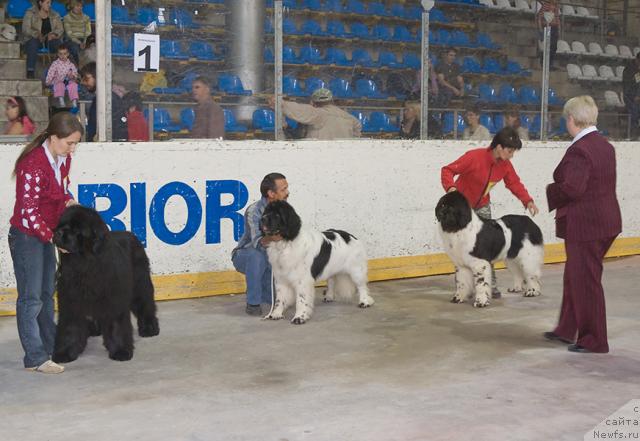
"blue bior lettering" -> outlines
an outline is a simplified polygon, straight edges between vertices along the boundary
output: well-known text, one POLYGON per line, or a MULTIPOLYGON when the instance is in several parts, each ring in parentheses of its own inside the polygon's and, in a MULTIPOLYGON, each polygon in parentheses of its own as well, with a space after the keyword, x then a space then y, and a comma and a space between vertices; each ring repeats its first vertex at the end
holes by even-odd
POLYGON ((150 225, 156 236, 163 242, 173 245, 182 245, 191 239, 197 232, 200 226, 202 218, 202 206, 196 192, 189 186, 181 182, 171 182, 160 188, 152 200, 149 211, 149 217, 150 225), (181 196, 185 201, 187 205, 187 219, 184 228, 179 232, 174 233, 168 229, 165 220, 165 209, 167 201, 174 195, 181 196))

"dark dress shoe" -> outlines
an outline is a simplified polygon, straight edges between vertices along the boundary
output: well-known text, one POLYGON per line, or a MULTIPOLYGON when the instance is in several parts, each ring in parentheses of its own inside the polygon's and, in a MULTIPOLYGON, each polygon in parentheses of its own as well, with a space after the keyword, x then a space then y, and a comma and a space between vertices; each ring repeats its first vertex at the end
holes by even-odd
POLYGON ((260 305, 253 305, 247 304, 245 310, 245 311, 248 315, 255 316, 261 316, 262 314, 260 305))
POLYGON ((581 353, 592 353, 592 351, 582 346, 576 344, 572 344, 568 346, 568 351, 572 352, 581 353))
POLYGON ((543 335, 545 339, 549 340, 550 341, 559 341, 566 344, 572 344, 573 342, 563 338, 553 332, 545 332, 543 335))
POLYGON ((502 296, 501 291, 497 288, 493 288, 492 291, 492 299, 500 299, 502 296))

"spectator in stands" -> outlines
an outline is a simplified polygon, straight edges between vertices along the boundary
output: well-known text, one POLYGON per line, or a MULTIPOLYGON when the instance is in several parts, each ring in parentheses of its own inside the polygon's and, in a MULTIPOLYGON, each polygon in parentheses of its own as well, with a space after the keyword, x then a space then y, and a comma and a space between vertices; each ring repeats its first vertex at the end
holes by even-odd
POLYGON ((12 96, 7 99, 5 107, 5 115, 7 119, 3 134, 8 135, 32 135, 35 130, 35 125, 28 115, 25 100, 19 96, 12 96))
MULTIPOLYGON (((333 96, 330 90, 324 88, 320 88, 313 92, 311 99, 311 105, 282 100, 282 107, 284 115, 289 118, 300 123, 307 125, 307 139, 343 139, 356 138, 360 137, 362 127, 360 121, 347 112, 334 105, 333 100, 333 96)), ((270 105, 275 108, 275 97, 270 97, 270 105)))
POLYGON ((521 121, 519 112, 516 108, 511 108, 506 111, 504 115, 505 117, 505 125, 512 128, 516 130, 520 139, 524 141, 529 141, 529 132, 527 128, 521 126, 521 121))
POLYGON ((283 239, 280 235, 264 236, 260 228, 260 221, 265 208, 269 202, 287 199, 289 195, 288 184, 285 176, 279 173, 270 173, 263 178, 260 187, 262 198, 249 206, 245 212, 244 221, 244 232, 232 254, 232 262, 237 271, 245 275, 247 291, 247 295, 245 313, 254 316, 262 315, 261 303, 268 304, 272 303, 271 269, 266 252, 266 247, 269 243, 283 239))
MULTIPOLYGON (((112 127, 112 140, 127 140, 128 136, 126 122, 126 110, 121 96, 113 91, 119 87, 114 85, 112 89, 112 101, 111 105, 112 127)), ((97 86, 96 67, 96 63, 89 63, 81 68, 80 73, 82 79, 82 83, 89 93, 95 94, 97 86)), ((87 133, 86 140, 89 142, 96 140, 97 130, 97 108, 96 104, 97 96, 94 96, 88 114, 87 133)))
POLYGON ((405 102, 403 113, 403 118, 400 125, 399 137, 403 139, 420 139, 421 113, 420 102, 405 102))
POLYGON ((35 78, 35 71, 39 49, 43 47, 48 49, 49 53, 55 53, 63 37, 64 29, 60 15, 51 9, 51 0, 37 0, 36 5, 26 11, 22 24, 22 31, 25 42, 25 51, 27 55, 27 78, 31 79, 35 78))
POLYGON ((639 137, 640 133, 639 122, 640 114, 640 51, 634 59, 629 61, 625 67, 623 73, 623 94, 625 105, 630 115, 630 125, 631 139, 633 140, 639 137))
MULTIPOLYGON (((538 0, 536 5, 537 9, 536 20, 537 26, 541 40, 543 40, 543 29, 546 26, 551 13, 553 16, 549 23, 551 33, 550 36, 550 53, 549 66, 550 70, 556 70, 554 63, 559 35, 560 21, 560 9, 559 0, 538 0)), ((543 52, 541 52, 540 59, 540 65, 543 66, 543 52)))
POLYGON ((614 147, 599 133, 597 127, 598 108, 591 96, 579 96, 566 101, 563 112, 568 132, 574 139, 553 174, 553 181, 546 189, 549 211, 556 210, 556 236, 564 239, 567 259, 564 269, 562 305, 557 327, 552 331, 543 333, 545 338, 569 344, 568 351, 580 353, 605 353, 609 351, 606 320, 605 301, 602 284, 603 258, 622 228, 621 214, 616 192, 616 155, 614 147))
POLYGON ((67 46, 68 46, 75 63, 79 63, 79 56, 80 50, 84 50, 87 38, 92 34, 90 18, 87 15, 83 14, 82 8, 83 4, 82 0, 71 0, 68 4, 70 10, 63 20, 67 46))
POLYGON ((45 82, 47 86, 53 86, 54 97, 57 98, 59 107, 65 107, 65 91, 67 92, 70 100, 72 100, 72 107, 76 108, 78 103, 78 85, 76 80, 78 79, 78 71, 74 63, 69 58, 70 52, 65 42, 58 46, 57 57, 48 69, 45 82))
MULTIPOLYGON (((490 146, 469 151, 452 163, 445 166, 441 169, 441 182, 445 192, 460 191, 465 197, 478 216, 483 219, 491 219, 491 205, 490 192, 495 185, 504 179, 505 185, 523 204, 533 217, 539 212, 536 205, 518 176, 510 161, 517 150, 522 149, 522 143, 516 131, 510 127, 505 127, 494 136, 490 146)), ((501 294, 497 287, 495 273, 492 268, 492 298, 500 298, 501 294)))
POLYGON ((149 128, 146 120, 143 115, 142 108, 143 104, 139 93, 135 92, 129 92, 124 95, 123 99, 127 111, 126 115, 127 121, 128 141, 149 141, 149 128))
POLYGON ((463 136, 463 140, 488 140, 492 138, 489 129, 484 126, 480 124, 479 120, 480 116, 480 112, 479 108, 475 107, 471 107, 465 114, 465 118, 468 126, 464 129, 463 136))
POLYGON ((438 94, 439 98, 439 104, 446 107, 449 103, 452 97, 462 97, 464 94, 464 80, 460 73, 461 69, 459 65, 456 61, 456 57, 457 53, 455 49, 448 49, 444 54, 442 60, 436 68, 435 73, 436 71, 439 87, 440 85, 438 94))
POLYGON ((80 52, 80 57, 79 55, 80 61, 79 66, 83 66, 91 62, 96 62, 96 51, 95 38, 93 34, 88 36, 85 42, 84 50, 80 52))
POLYGON ((224 136, 224 113, 222 108, 212 98, 209 80, 201 76, 197 76, 192 83, 192 95, 198 104, 195 108, 195 117, 193 126, 191 132, 191 138, 200 139, 222 139, 224 136))

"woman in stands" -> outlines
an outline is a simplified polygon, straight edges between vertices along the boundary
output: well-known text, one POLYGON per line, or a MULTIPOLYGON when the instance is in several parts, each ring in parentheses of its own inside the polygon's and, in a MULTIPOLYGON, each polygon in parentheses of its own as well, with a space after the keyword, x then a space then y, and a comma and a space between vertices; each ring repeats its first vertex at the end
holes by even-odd
POLYGON ((420 138, 421 113, 420 102, 405 102, 403 113, 403 118, 400 125, 399 137, 403 139, 416 139, 420 138))
POLYGON ((529 141, 529 132, 527 128, 521 126, 521 121, 519 111, 514 108, 510 108, 505 113, 505 126, 511 127, 517 131, 519 138, 523 141, 529 141))
POLYGON ((27 55, 27 78, 31 79, 35 78, 35 70, 39 48, 45 47, 51 53, 55 53, 61 42, 61 39, 64 33, 64 28, 60 15, 51 9, 51 0, 37 0, 35 6, 26 11, 22 25, 22 31, 25 38, 25 51, 27 55))
POLYGON ((32 135, 35 130, 35 125, 28 115, 25 101, 22 97, 14 96, 7 99, 5 107, 5 114, 7 119, 7 123, 3 133, 6 135, 32 135))

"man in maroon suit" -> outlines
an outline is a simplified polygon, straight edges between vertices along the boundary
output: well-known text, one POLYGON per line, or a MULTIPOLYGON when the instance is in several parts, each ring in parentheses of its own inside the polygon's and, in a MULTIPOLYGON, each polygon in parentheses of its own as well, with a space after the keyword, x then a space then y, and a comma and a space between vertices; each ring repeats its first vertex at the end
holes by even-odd
POLYGON ((545 338, 569 343, 568 351, 584 353, 605 353, 609 351, 607 337, 605 300, 601 280, 604 256, 615 238, 621 231, 621 216, 616 194, 616 163, 614 147, 599 134, 595 126, 598 114, 597 106, 591 96, 579 96, 569 100, 564 107, 564 114, 567 124, 567 129, 574 139, 553 175, 554 182, 547 186, 547 197, 550 211, 556 209, 556 235, 564 239, 567 258, 564 274, 562 305, 558 324, 554 331, 544 333, 545 338))

